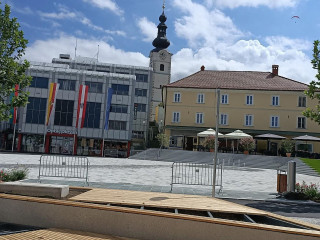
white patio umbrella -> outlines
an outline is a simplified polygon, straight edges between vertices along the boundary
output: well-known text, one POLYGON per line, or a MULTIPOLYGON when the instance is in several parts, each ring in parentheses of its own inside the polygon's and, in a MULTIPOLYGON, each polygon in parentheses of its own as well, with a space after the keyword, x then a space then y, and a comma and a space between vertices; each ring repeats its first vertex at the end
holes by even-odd
MULTIPOLYGON (((243 132, 244 131, 239 130, 235 130, 235 131, 224 135, 225 138, 227 139, 227 138, 231 139, 235 139, 237 140, 245 138, 252 138, 252 136, 243 132)), ((233 145, 233 154, 234 152, 234 143, 233 145)), ((238 144, 237 147, 238 149, 238 144)))
MULTIPOLYGON (((215 136, 216 131, 214 129, 210 128, 206 130, 197 134, 198 137, 207 137, 211 135, 215 136)), ((223 137, 224 135, 220 133, 218 133, 218 137, 223 137)))

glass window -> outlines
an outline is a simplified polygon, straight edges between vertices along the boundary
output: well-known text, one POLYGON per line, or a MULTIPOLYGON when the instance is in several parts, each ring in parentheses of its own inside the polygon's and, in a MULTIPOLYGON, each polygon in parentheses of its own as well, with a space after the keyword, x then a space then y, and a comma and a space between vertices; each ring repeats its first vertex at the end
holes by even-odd
POLYGON ((45 98, 41 98, 29 97, 28 100, 29 102, 27 106, 26 122, 29 123, 40 124, 44 124, 45 122, 46 109, 47 99, 45 98))
POLYGON ((103 85, 103 83, 97 82, 95 82, 85 81, 85 85, 87 85, 89 87, 88 92, 93 93, 102 93, 103 85))
POLYGON ((164 71, 164 64, 160 64, 160 71, 164 71))
POLYGON ((199 124, 203 124, 203 119, 204 121, 203 117, 203 113, 196 113, 196 123, 199 124))
POLYGON ((73 120, 74 101, 68 100, 61 100, 57 99, 56 102, 55 112, 54 125, 67 126, 72 126, 73 120))
POLYGON ((306 97, 304 96, 299 96, 298 105, 298 107, 306 107, 306 97))
POLYGON ((129 95, 129 85, 116 84, 112 84, 113 93, 116 95, 129 95))
POLYGON ((146 97, 147 95, 147 89, 135 89, 135 96, 139 96, 146 97))
POLYGON ((32 80, 30 86, 30 87, 39 88, 44 88, 48 89, 49 79, 50 78, 40 77, 36 77, 32 76, 32 80))
POLYGON ((306 118, 304 117, 298 117, 298 128, 301 129, 305 129, 306 127, 306 118))
POLYGON ((228 115, 226 114, 220 114, 220 123, 219 124, 223 125, 227 125, 228 123, 228 115))
POLYGON ((180 112, 173 112, 173 117, 172 122, 178 123, 179 121, 180 123, 180 112))
POLYGON ((86 110, 85 114, 84 127, 89 128, 99 128, 100 126, 100 121, 101 107, 101 103, 91 102, 87 102, 86 110))
POLYGON ((279 117, 277 116, 271 116, 270 123, 270 127, 279 127, 279 117))
POLYGON ((253 95, 247 95, 246 98, 246 104, 249 105, 253 105, 253 95))
POLYGON ((279 106, 279 96, 272 96, 272 106, 279 106))
POLYGON ((253 126, 253 115, 245 115, 245 126, 253 126))
POLYGON ((136 82, 148 82, 148 75, 146 74, 135 74, 136 76, 136 82))
POLYGON ((135 103, 136 109, 137 107, 137 112, 146 112, 146 104, 135 103))
POLYGON ((109 120, 109 129, 112 130, 126 130, 127 122, 123 121, 111 120, 109 120))
POLYGON ((128 107, 127 105, 115 104, 111 104, 110 111, 110 112, 123 113, 128 113, 128 107))
POLYGON ((228 95, 226 94, 222 94, 221 97, 221 104, 228 104, 228 95))
POLYGON ((132 131, 132 138, 139 139, 144 139, 144 131, 132 131))
POLYGON ((174 93, 174 102, 180 102, 181 98, 181 94, 179 93, 174 93))
POLYGON ((199 93, 197 99, 197 103, 204 103, 204 94, 203 93, 199 93))
POLYGON ((75 91, 76 81, 76 80, 60 79, 58 79, 58 83, 60 84, 59 87, 60 90, 66 90, 75 91))

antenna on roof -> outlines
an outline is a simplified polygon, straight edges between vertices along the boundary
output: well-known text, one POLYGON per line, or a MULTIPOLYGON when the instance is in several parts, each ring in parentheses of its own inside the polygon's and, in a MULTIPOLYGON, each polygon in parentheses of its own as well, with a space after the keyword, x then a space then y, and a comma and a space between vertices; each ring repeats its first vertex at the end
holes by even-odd
POLYGON ((77 46, 77 39, 76 39, 75 52, 75 57, 76 59, 77 46))

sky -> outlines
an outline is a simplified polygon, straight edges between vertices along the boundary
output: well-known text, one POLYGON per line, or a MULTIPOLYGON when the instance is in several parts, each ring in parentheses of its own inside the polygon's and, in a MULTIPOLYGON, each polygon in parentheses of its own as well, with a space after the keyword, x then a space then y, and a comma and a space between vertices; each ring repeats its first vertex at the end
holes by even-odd
MULTIPOLYGON (((279 64, 279 75, 301 82, 308 83, 315 79, 316 72, 311 64, 313 45, 314 40, 320 39, 320 16, 318 12, 320 8, 320 0, 165 0, 165 13, 167 17, 167 37, 171 43, 168 49, 172 54, 172 82, 199 71, 203 64, 207 70, 222 70, 270 72, 272 64, 279 64)), ((77 46, 76 56, 97 58, 101 62, 141 66, 147 67, 149 63, 149 53, 153 49, 152 42, 157 34, 157 27, 162 10, 163 0, 0 0, 2 9, 5 2, 11 6, 12 16, 17 18, 25 35, 29 42, 25 56, 29 61, 38 61, 51 62, 52 58, 58 57, 60 53, 69 53, 73 59, 75 55, 75 46, 77 46)))

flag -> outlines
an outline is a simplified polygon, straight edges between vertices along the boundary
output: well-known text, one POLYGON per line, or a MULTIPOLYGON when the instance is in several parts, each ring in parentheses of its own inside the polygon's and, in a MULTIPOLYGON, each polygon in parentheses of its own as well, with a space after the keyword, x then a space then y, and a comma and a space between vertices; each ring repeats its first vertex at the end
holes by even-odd
POLYGON ((49 97, 48 102, 48 107, 46 119, 46 125, 49 125, 50 120, 52 112, 55 106, 56 98, 59 87, 59 83, 50 83, 49 97))
POLYGON ((109 117, 110 113, 111 103, 112 98, 113 90, 112 88, 108 88, 107 98, 106 111, 105 120, 105 124, 104 129, 107 130, 108 130, 108 125, 109 117))
MULTIPOLYGON (((14 107, 13 114, 13 124, 16 124, 17 118, 17 109, 18 108, 14 107)), ((18 96, 19 85, 17 83, 15 86, 15 97, 19 97, 18 96)))
POLYGON ((78 104, 77 117, 76 127, 77 129, 79 125, 81 129, 82 128, 83 128, 85 117, 86 107, 87 103, 88 91, 89 87, 86 85, 80 85, 78 101, 78 104))

